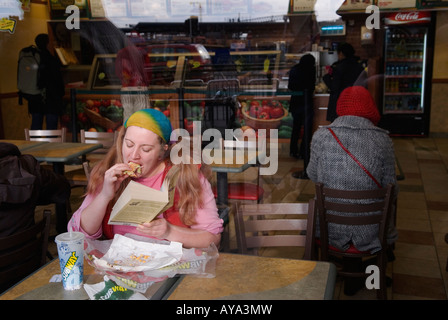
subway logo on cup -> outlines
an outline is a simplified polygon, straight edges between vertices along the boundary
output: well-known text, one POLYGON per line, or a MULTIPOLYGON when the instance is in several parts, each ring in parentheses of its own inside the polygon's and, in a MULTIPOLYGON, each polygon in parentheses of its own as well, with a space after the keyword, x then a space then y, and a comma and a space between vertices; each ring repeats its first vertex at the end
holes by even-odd
POLYGON ((71 271, 75 265, 78 259, 78 256, 75 255, 76 252, 74 250, 71 254, 70 258, 67 261, 65 265, 64 270, 62 274, 63 279, 66 280, 70 274, 71 271))

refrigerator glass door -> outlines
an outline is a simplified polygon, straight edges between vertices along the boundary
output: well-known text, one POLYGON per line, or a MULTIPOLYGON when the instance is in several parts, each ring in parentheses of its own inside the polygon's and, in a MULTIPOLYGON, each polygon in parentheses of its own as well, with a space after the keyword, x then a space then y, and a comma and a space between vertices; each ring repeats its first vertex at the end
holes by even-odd
POLYGON ((418 114, 424 112, 424 106, 425 70, 427 33, 427 27, 410 27, 389 27, 386 31, 385 56, 384 97, 383 114, 418 114))

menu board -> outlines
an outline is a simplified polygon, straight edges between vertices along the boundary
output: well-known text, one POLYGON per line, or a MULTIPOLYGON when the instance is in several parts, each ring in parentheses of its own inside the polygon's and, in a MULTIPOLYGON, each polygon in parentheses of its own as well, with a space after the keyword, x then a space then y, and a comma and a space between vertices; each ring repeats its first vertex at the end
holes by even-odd
POLYGON ((331 0, 292 0, 292 13, 303 13, 314 12, 316 3, 318 8, 327 8, 329 11, 334 9, 338 11, 364 11, 370 5, 376 4, 376 0, 337 0, 339 1, 331 0))
POLYGON ((89 0, 89 4, 90 12, 92 18, 104 18, 105 16, 105 12, 101 0, 89 0))
POLYGON ((411 8, 415 8, 416 6, 416 0, 378 0, 378 7, 382 10, 392 9, 411 8))
POLYGON ((418 0, 418 8, 422 8, 422 9, 426 8, 443 7, 448 7, 448 0, 418 0))
POLYGON ((292 3, 292 13, 296 13, 313 12, 316 1, 317 0, 293 0, 292 3))
POLYGON ((127 0, 102 0, 103 5, 106 17, 110 18, 113 17, 127 17, 128 10, 127 5, 127 0))
POLYGON ((69 15, 66 11, 67 6, 72 5, 76 5, 79 9, 81 18, 86 18, 88 15, 88 11, 87 0, 51 0, 50 2, 49 0, 50 14, 52 19, 65 18, 69 15))

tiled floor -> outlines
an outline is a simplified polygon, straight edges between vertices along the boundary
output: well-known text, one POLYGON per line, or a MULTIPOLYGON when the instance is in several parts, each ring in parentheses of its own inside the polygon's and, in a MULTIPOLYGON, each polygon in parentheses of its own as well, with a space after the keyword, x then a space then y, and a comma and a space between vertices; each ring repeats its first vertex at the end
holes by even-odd
MULTIPOLYGON (((399 190, 397 220, 397 228, 399 232, 399 236, 395 249, 396 260, 388 265, 388 275, 392 277, 393 283, 392 287, 388 289, 388 298, 396 300, 421 299, 448 299, 448 274, 445 270, 448 254, 448 246, 443 239, 448 230, 448 138, 393 138, 396 154, 405 179, 399 181, 399 190)), ((263 187, 268 190, 264 202, 284 202, 305 201, 314 196, 313 183, 308 180, 303 180, 292 178, 290 173, 303 169, 303 161, 289 158, 286 150, 280 151, 280 164, 276 176, 263 176, 263 187)), ((344 295, 341 289, 341 282, 338 281, 334 299, 376 299, 375 292, 365 289, 350 297, 344 295)), ((290 252, 290 257, 296 258, 298 253, 290 252)), ((246 177, 250 176, 250 172, 245 172, 246 177)), ((230 178, 237 179, 236 174, 230 178)), ((269 251, 268 255, 276 255, 269 251)), ((287 145, 282 147, 287 150, 287 145)))
MULTIPOLYGON (((388 298, 396 300, 425 299, 448 299, 448 274, 445 270, 448 256, 448 246, 443 239, 448 230, 448 138, 394 138, 395 150, 404 178, 399 183, 400 190, 398 200, 397 225, 399 235, 395 251, 396 260, 388 265, 388 275, 392 277, 393 283, 392 287, 388 289, 388 298)), ((266 191, 264 202, 288 202, 305 201, 314 196, 314 185, 308 180, 294 179, 290 173, 303 169, 303 161, 293 159, 288 156, 288 146, 283 144, 280 153, 280 161, 278 171, 274 176, 262 176, 264 187, 266 191)), ((334 299, 375 299, 375 292, 365 289, 350 297, 344 295, 341 289, 341 281, 337 282, 334 299)), ((76 210, 82 200, 82 188, 75 188, 72 194, 72 209, 76 210)), ((254 175, 253 168, 241 174, 230 175, 229 180, 242 179, 250 179, 254 175)), ((299 254, 293 251, 280 253, 292 258, 298 258, 299 254)), ((231 246, 235 247, 234 230, 231 229, 231 246)), ((277 251, 265 251, 265 255, 278 255, 277 251)))

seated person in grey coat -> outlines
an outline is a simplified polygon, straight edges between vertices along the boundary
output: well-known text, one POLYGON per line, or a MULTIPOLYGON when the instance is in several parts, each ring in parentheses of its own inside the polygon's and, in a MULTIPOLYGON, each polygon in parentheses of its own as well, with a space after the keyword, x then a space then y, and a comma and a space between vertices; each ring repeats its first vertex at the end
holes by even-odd
MULTIPOLYGON (((395 185, 395 198, 397 193, 397 188, 395 166, 395 159, 393 143, 389 136, 387 131, 376 126, 380 119, 380 115, 371 95, 364 87, 354 86, 345 89, 341 94, 337 103, 337 109, 338 117, 328 126, 323 127, 314 133, 311 144, 311 152, 310 161, 307 167, 307 174, 312 181, 323 183, 326 187, 345 190, 365 190, 378 188, 377 182, 381 187, 385 187, 390 183, 395 185), (328 128, 332 129, 341 142, 375 178, 376 182, 346 153, 333 136, 328 128)), ((329 245, 343 251, 347 250, 352 245, 360 251, 369 251, 373 253, 381 249, 381 245, 378 236, 378 227, 373 225, 367 226, 356 226, 334 225, 329 224, 329 245)), ((387 238, 390 245, 397 239, 397 232, 393 223, 395 217, 390 217, 387 238)), ((320 234, 318 227, 315 233, 320 234)))

